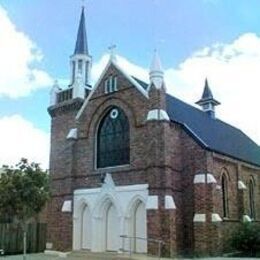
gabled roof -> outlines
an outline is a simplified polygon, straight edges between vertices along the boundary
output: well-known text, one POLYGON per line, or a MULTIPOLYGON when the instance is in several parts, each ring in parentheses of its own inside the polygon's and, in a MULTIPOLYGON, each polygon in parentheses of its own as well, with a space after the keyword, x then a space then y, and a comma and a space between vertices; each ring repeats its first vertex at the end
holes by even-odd
POLYGON ((85 100, 84 103, 79 111, 76 116, 76 120, 79 120, 89 101, 100 84, 105 75, 110 67, 110 66, 114 66, 125 78, 129 80, 138 91, 142 93, 141 94, 147 98, 149 98, 148 94, 145 88, 144 87, 144 83, 146 86, 146 83, 136 79, 137 78, 131 76, 125 72, 123 68, 118 65, 116 59, 112 57, 111 57, 101 75, 88 96, 85 100))
POLYGON ((88 50, 87 37, 85 24, 85 20, 84 7, 82 9, 80 21, 78 30, 76 43, 74 52, 74 56, 76 54, 82 54, 89 55, 88 50))
MULTIPOLYGON (((260 147, 245 134, 240 130, 218 119, 211 118, 208 114, 176 98, 168 94, 166 95, 167 112, 171 121, 178 123, 184 128, 186 132, 192 136, 201 146, 209 150, 232 157, 254 165, 260 166, 260 147)), ((138 80, 141 85, 143 85, 147 84, 138 80)))

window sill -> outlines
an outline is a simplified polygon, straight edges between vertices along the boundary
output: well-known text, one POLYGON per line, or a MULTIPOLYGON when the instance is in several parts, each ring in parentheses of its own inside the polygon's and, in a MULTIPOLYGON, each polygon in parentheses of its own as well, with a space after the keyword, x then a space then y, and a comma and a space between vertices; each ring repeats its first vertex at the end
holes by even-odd
POLYGON ((125 165, 112 166, 101 168, 95 168, 94 170, 97 172, 103 172, 112 171, 112 172, 123 169, 131 167, 130 166, 130 164, 123 164, 125 165))

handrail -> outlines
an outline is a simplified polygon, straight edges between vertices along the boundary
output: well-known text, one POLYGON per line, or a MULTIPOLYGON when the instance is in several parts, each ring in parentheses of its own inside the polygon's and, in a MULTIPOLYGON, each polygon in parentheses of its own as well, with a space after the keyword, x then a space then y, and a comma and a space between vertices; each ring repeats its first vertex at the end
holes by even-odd
POLYGON ((123 239, 122 243, 123 247, 122 249, 124 250, 121 251, 125 252, 125 251, 127 252, 128 251, 124 249, 124 241, 125 238, 130 239, 129 251, 130 259, 131 257, 133 252, 132 247, 132 239, 134 239, 145 240, 145 241, 158 243, 158 259, 160 260, 161 258, 161 248, 162 244, 165 244, 165 242, 161 240, 157 239, 150 238, 146 238, 134 236, 121 235, 119 236, 123 239))

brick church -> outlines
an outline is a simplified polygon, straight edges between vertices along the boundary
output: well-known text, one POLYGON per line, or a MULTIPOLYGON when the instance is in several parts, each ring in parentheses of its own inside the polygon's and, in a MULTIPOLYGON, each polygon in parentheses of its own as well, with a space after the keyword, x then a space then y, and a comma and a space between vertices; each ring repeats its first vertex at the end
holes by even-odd
POLYGON ((150 78, 149 82, 143 82, 120 67, 113 52, 98 81, 92 87, 89 82, 92 59, 88 49, 84 9, 83 7, 80 20, 74 53, 70 58, 71 80, 69 87, 63 90, 55 83, 51 91, 51 103, 48 109, 51 119, 51 142, 50 169, 52 197, 48 209, 48 226, 47 249, 56 251, 87 250, 94 252, 131 250, 138 253, 157 253, 158 244, 160 240, 163 252, 168 255, 200 253, 209 254, 219 254, 225 250, 225 238, 243 221, 260 222, 260 147, 240 130, 222 121, 215 117, 215 107, 220 104, 214 97, 206 80, 202 96, 197 103, 198 109, 166 93, 164 75, 158 53, 154 53, 149 74, 150 78))

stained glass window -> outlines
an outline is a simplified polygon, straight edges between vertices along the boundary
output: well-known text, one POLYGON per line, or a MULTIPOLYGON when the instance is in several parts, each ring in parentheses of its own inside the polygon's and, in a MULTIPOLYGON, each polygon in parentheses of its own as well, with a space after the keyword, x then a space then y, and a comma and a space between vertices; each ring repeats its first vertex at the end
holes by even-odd
POLYGON ((130 151, 129 142, 129 123, 127 117, 121 109, 116 107, 110 108, 101 121, 100 124, 97 135, 97 167, 100 168, 129 164, 130 151))
POLYGON ((222 176, 221 181, 222 193, 222 197, 223 213, 223 217, 228 217, 229 215, 228 198, 228 182, 227 177, 225 173, 223 173, 222 176))
POLYGON ((255 208, 254 193, 254 183, 252 179, 251 179, 249 183, 249 205, 250 215, 251 219, 254 219, 255 217, 255 208))

